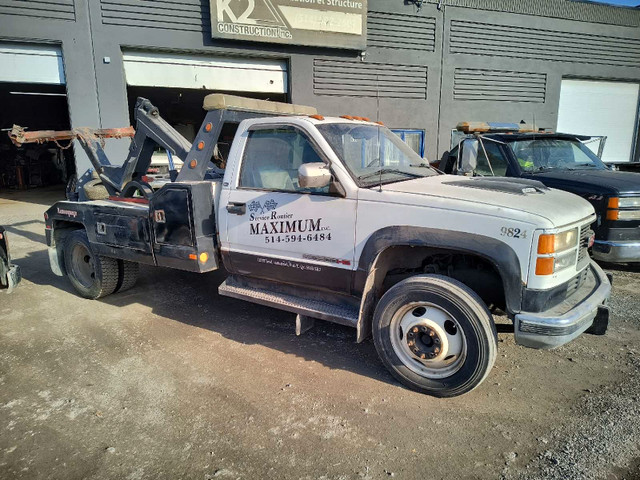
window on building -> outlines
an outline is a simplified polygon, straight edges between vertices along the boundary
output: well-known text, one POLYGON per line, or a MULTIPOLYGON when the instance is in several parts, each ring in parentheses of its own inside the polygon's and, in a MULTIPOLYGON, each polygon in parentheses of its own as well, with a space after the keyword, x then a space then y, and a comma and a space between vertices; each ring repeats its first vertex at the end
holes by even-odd
POLYGON ((424 130, 404 129, 392 129, 392 132, 397 135, 420 156, 424 158, 424 152, 425 146, 424 144, 425 134, 424 130))

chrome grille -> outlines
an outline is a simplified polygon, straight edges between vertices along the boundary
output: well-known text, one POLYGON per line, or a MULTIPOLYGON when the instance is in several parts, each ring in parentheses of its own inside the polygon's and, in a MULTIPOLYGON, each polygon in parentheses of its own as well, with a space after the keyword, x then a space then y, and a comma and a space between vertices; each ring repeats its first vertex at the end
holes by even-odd
POLYGON ((580 229, 580 236, 577 261, 578 268, 582 266, 587 260, 589 256, 588 253, 588 245, 590 236, 592 232, 590 228, 590 224, 585 224, 580 229))

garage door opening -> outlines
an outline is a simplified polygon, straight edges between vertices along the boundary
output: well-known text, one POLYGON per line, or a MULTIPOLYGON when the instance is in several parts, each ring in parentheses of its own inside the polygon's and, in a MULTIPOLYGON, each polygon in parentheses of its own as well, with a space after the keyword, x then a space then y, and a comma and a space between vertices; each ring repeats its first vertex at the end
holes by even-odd
POLYGON ((7 132, 16 124, 27 128, 31 131, 40 130, 65 130, 70 128, 70 122, 61 49, 54 45, 8 44, 0 43, 0 64, 4 66, 0 71, 0 150, 0 190, 19 190, 54 186, 62 191, 69 180, 75 177, 75 163, 72 148, 54 143, 32 144, 16 147, 10 142, 7 132))
POLYGON ((21 190, 42 187, 58 186, 63 190, 69 179, 75 177, 75 163, 72 149, 66 145, 49 142, 41 144, 28 144, 18 148, 11 143, 7 134, 14 124, 26 127, 31 131, 42 130, 66 130, 70 128, 70 124, 65 85, 43 85, 19 83, 0 83, 0 128, 2 132, 0 136, 0 189, 21 190))
MULTIPOLYGON (((288 82, 286 61, 263 59, 243 59, 194 55, 169 55, 150 52, 129 51, 123 53, 130 121, 135 127, 134 108, 138 97, 144 97, 158 108, 163 118, 189 141, 193 141, 206 113, 203 108, 203 102, 206 95, 214 93, 223 93, 252 98, 282 102, 287 102, 288 82)), ((237 125, 228 124, 224 126, 216 152, 217 159, 214 163, 223 168, 237 125)), ((150 173, 155 174, 163 174, 169 167, 169 159, 165 152, 159 149, 153 156, 150 173)), ((181 164, 180 159, 174 159, 179 170, 181 164)))
MULTIPOLYGON (((603 152, 602 160, 608 163, 616 163, 629 162, 632 157, 638 134, 638 109, 640 90, 640 84, 627 82, 612 82, 585 80, 563 79, 561 85, 557 132, 594 136, 606 136, 607 138, 603 152)), ((598 143, 587 145, 597 153, 598 143)))

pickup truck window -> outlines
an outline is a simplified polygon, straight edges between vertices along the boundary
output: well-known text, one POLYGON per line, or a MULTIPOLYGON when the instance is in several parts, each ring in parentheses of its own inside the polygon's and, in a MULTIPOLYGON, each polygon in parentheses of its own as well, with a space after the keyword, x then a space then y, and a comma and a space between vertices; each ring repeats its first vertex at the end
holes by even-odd
POLYGON ((606 169, 604 163, 587 147, 577 140, 546 138, 512 141, 510 145, 522 169, 527 172, 539 172, 556 169, 564 170, 587 169, 591 168, 606 169))
POLYGON ((301 188, 298 184, 298 168, 304 163, 317 163, 323 161, 305 134, 295 127, 284 126, 265 129, 250 130, 243 158, 239 186, 243 188, 297 192, 318 193, 329 193, 329 187, 318 189, 301 188))
POLYGON ((478 151, 478 155, 476 173, 482 176, 506 176, 508 165, 508 161, 505 157, 500 144, 490 141, 483 141, 484 151, 481 146, 478 151), (487 156, 489 157, 489 161, 487 161, 487 156))
POLYGON ((414 178, 437 175, 437 172, 433 169, 417 154, 398 137, 385 127, 350 122, 352 123, 336 123, 317 125, 318 129, 330 145, 336 154, 349 170, 352 176, 361 187, 368 187, 382 183, 390 183, 407 180, 414 178))

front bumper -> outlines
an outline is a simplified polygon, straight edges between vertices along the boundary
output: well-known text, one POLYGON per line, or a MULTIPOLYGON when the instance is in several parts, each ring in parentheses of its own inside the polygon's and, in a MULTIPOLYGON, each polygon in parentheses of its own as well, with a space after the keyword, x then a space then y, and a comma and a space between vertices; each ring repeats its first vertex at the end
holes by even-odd
POLYGON ((608 309, 605 305, 610 295, 611 285, 605 273, 593 260, 590 265, 590 279, 581 288, 559 305, 547 311, 538 313, 524 312, 515 315, 514 322, 516 344, 534 348, 554 348, 564 344, 576 338, 591 326, 598 315, 608 317, 608 309))
POLYGON ((592 248, 592 252, 593 258, 599 261, 614 263, 627 263, 640 262, 640 241, 618 241, 596 240, 592 248))

